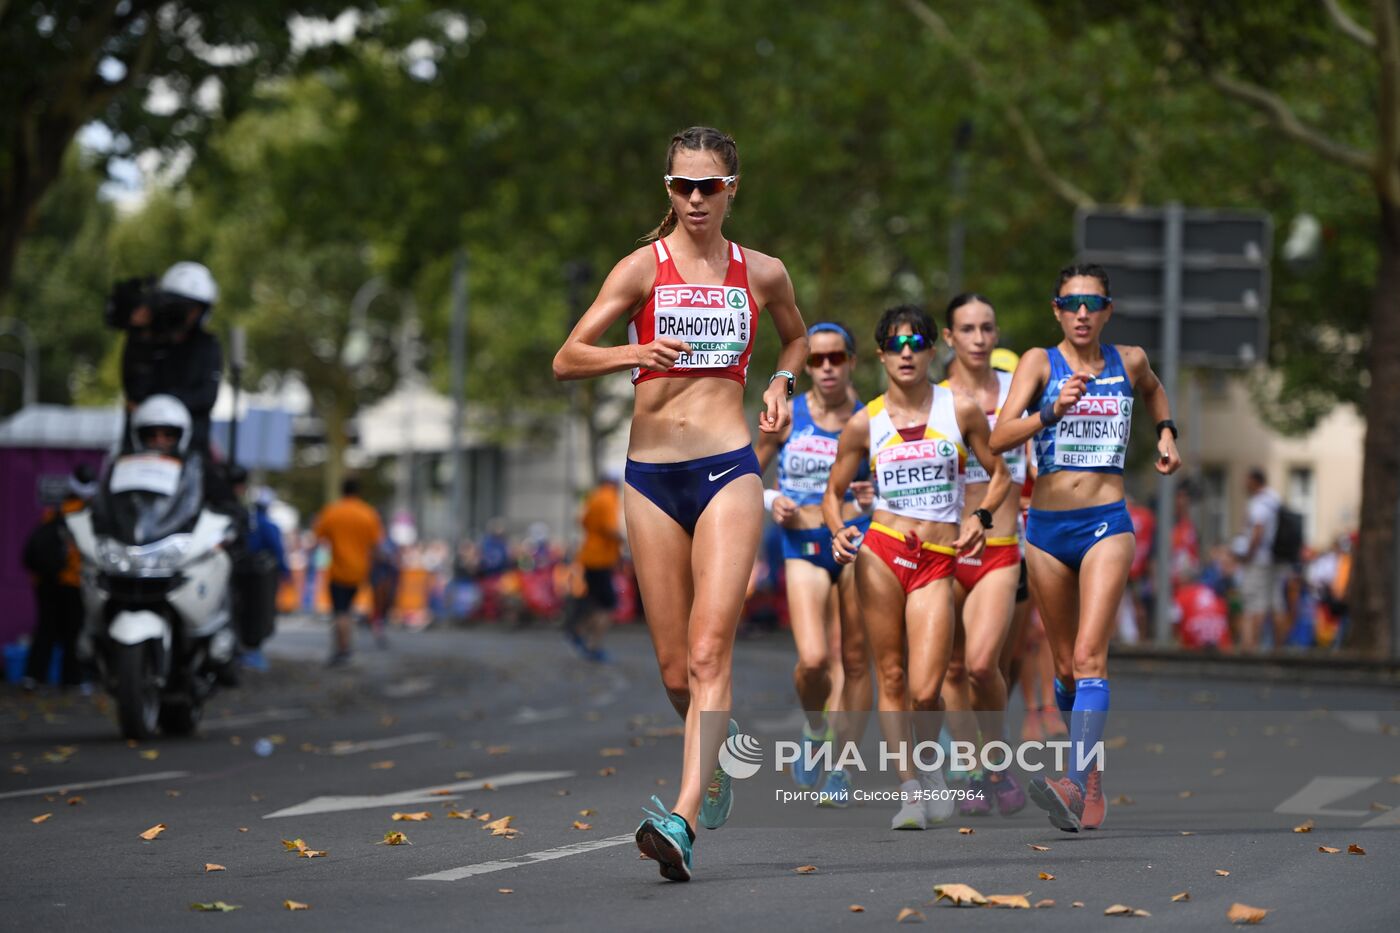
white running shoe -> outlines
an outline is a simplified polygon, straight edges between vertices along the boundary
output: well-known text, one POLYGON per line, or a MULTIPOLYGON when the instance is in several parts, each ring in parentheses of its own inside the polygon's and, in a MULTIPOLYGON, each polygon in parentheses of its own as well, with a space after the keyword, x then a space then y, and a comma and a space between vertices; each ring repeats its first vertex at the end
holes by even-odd
POLYGON ((955 810, 955 803, 947 785, 943 772, 941 769, 920 774, 920 782, 928 797, 922 803, 927 824, 936 824, 944 822, 952 816, 955 810))
POLYGON ((917 800, 912 800, 903 804, 891 822, 891 830, 925 830, 927 826, 924 802, 917 800))

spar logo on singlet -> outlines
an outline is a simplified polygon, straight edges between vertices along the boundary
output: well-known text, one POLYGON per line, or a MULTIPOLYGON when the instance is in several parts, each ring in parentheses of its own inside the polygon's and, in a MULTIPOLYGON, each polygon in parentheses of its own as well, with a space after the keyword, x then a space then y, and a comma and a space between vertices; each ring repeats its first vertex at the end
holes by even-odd
POLYGON ((1133 401, 1129 396, 1084 396, 1056 426, 1055 441, 1055 463, 1060 466, 1097 467, 1123 467, 1131 424, 1133 401))
POLYGON ((784 449, 782 462, 784 484, 794 492, 820 494, 824 491, 836 455, 838 444, 837 439, 814 433, 810 426, 789 439, 784 449))
POLYGON ((655 290, 655 336, 685 340, 691 347, 691 352, 680 356, 674 368, 722 368, 737 365, 750 342, 750 307, 746 288, 730 286, 696 286, 682 285, 658 285, 655 290))
POLYGON ((940 439, 900 443, 879 451, 876 458, 876 475, 881 497, 899 509, 931 509, 949 505, 955 498, 958 466, 957 449, 949 440, 940 439))

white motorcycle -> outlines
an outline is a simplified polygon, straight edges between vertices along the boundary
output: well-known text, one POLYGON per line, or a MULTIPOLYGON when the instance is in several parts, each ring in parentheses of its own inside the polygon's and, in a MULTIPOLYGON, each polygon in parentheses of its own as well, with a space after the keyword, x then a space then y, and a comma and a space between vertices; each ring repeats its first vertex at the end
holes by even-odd
POLYGON ((159 729, 168 734, 191 734, 199 724, 204 703, 218 680, 231 675, 237 640, 231 627, 229 586, 232 563, 227 547, 236 538, 231 517, 204 508, 203 462, 147 453, 117 458, 90 508, 67 516, 67 524, 83 561, 83 593, 86 617, 78 648, 79 657, 96 659, 104 685, 115 699, 121 732, 129 739, 147 739, 159 729))

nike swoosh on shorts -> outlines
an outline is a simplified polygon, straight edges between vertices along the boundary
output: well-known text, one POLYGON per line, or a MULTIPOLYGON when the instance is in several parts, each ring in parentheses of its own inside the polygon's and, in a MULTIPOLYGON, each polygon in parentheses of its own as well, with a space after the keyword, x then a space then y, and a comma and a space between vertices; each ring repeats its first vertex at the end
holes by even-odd
POLYGON ((708 476, 709 481, 713 482, 738 468, 738 464, 737 464, 717 474, 711 472, 708 476))

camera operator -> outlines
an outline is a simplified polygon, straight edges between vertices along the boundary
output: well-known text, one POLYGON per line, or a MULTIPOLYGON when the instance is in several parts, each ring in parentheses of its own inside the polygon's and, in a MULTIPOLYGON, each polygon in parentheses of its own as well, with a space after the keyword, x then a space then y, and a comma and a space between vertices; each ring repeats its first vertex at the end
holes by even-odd
POLYGON ((128 414, 152 395, 171 394, 186 406, 192 421, 190 448, 208 460, 211 413, 218 391, 222 368, 222 351, 218 338, 203 328, 218 296, 218 287, 208 268, 198 262, 178 262, 168 269, 157 284, 148 279, 132 279, 118 283, 108 301, 106 316, 108 325, 128 332, 122 356, 122 382, 128 414))

